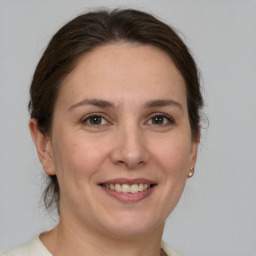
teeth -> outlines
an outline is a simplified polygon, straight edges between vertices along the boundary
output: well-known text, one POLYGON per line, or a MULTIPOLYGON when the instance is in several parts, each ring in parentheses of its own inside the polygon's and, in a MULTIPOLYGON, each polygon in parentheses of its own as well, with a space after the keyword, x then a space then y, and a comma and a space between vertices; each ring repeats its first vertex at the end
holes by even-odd
POLYGON ((130 185, 126 184, 103 184, 103 188, 104 187, 108 189, 113 190, 117 192, 128 193, 136 193, 141 192, 150 188, 150 184, 134 184, 130 185))
POLYGON ((143 184, 139 184, 138 188, 139 192, 143 191, 144 189, 144 185, 143 184))
POLYGON ((119 184, 115 184, 115 191, 118 192, 122 192, 122 186, 119 184))
POLYGON ((138 193, 139 191, 139 186, 136 184, 132 184, 130 188, 130 192, 133 193, 138 193))
POLYGON ((126 184, 122 184, 121 188, 122 186, 122 188, 121 192, 126 193, 130 193, 130 186, 126 184))

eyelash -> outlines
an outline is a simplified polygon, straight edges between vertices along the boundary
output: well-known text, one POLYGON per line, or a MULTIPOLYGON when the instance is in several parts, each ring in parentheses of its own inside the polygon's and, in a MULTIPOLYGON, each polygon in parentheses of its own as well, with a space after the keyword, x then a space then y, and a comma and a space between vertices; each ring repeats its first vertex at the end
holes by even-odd
MULTIPOLYGON (((168 115, 161 113, 157 113, 151 116, 150 117, 146 123, 147 125, 162 126, 166 126, 170 125, 175 124, 175 122, 174 118, 168 115), (151 119, 151 122, 153 118, 157 118, 156 117, 162 118, 168 121, 166 122, 168 123, 158 124, 147 124, 151 119)), ((103 126, 110 125, 110 122, 100 113, 93 113, 84 117, 81 121, 81 123, 90 125, 91 126, 97 127, 98 126, 103 126), (92 118, 101 118, 101 123, 103 118, 107 123, 105 124, 99 123, 101 124, 96 124, 86 123, 91 120, 89 119, 92 118)), ((163 122, 165 122, 164 120, 163 122)))
POLYGON ((161 113, 157 113, 155 114, 148 119, 151 120, 156 117, 159 117, 167 120, 168 123, 157 125, 158 124, 153 124, 151 125, 160 126, 167 126, 173 124, 175 124, 175 122, 174 118, 168 115, 161 113))
POLYGON ((101 124, 98 125, 87 123, 88 120, 89 122, 90 118, 100 118, 106 120, 106 121, 108 124, 102 124, 105 125, 109 125, 109 123, 107 120, 102 114, 98 113, 93 113, 91 114, 90 114, 84 117, 81 121, 83 124, 87 124, 91 126, 96 126, 94 127, 99 126, 103 125, 101 124))

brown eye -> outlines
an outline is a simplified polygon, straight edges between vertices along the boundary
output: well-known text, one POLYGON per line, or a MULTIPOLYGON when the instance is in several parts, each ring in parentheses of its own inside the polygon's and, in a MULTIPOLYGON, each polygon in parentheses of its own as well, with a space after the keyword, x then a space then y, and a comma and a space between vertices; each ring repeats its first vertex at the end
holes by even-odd
POLYGON ((102 118, 99 116, 92 116, 94 117, 90 117, 89 120, 90 124, 95 125, 100 125, 102 121, 102 118))
POLYGON ((152 117, 151 117, 148 122, 148 124, 155 125, 159 125, 157 126, 163 125, 174 124, 174 120, 170 117, 165 115, 156 115, 152 117))
POLYGON ((157 125, 165 123, 164 122, 164 117, 162 116, 154 116, 152 119, 152 124, 156 124, 157 125))
POLYGON ((107 123, 106 119, 99 115, 94 115, 87 117, 84 121, 83 119, 83 123, 90 124, 88 125, 98 126, 107 124, 107 123))

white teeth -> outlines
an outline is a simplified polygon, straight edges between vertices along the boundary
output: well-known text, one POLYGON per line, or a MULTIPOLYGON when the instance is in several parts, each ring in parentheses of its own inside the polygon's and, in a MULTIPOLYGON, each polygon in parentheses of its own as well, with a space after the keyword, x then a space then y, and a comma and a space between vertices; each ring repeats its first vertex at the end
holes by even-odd
POLYGON ((115 191, 118 192, 122 192, 122 186, 119 184, 115 184, 115 191))
POLYGON ((133 185, 125 184, 103 184, 103 188, 104 187, 108 189, 113 190, 117 192, 128 193, 136 193, 141 192, 150 188, 150 184, 145 184, 139 183, 141 184, 131 184, 133 185))
POLYGON ((139 191, 139 186, 136 184, 132 184, 131 187, 130 192, 133 193, 138 193, 139 191))
POLYGON ((138 190, 140 191, 140 192, 144 190, 144 185, 143 184, 139 184, 138 190))
POLYGON ((122 184, 122 192, 125 193, 130 193, 130 186, 127 184, 122 184))

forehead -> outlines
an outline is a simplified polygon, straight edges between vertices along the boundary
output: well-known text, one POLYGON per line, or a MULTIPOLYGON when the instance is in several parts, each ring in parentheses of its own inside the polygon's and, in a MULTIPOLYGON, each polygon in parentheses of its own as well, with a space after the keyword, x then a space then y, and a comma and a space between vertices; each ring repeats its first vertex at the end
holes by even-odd
POLYGON ((171 97, 178 98, 186 105, 186 90, 184 80, 182 76, 168 55, 163 51, 155 47, 147 45, 143 45, 132 43, 115 43, 102 46, 95 49, 81 57, 72 71, 63 82, 58 98, 69 97, 71 101, 81 100, 84 97, 105 98, 109 98, 121 101, 127 100, 130 98, 135 98, 141 100, 150 100, 155 97, 156 98, 171 97))

